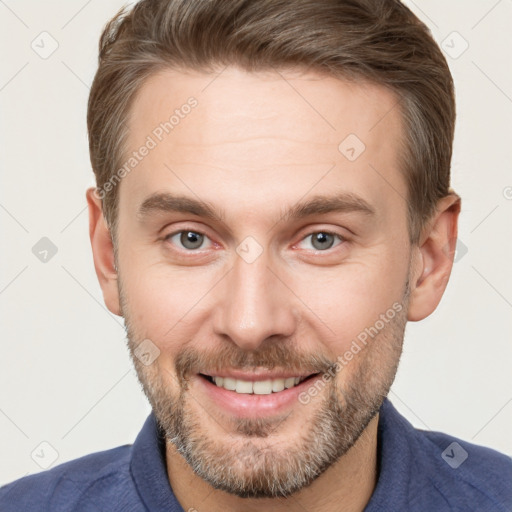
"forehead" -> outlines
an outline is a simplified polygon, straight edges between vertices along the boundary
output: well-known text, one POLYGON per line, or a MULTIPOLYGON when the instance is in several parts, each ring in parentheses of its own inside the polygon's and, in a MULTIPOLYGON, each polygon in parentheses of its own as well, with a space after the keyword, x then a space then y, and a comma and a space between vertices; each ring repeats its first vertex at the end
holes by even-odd
POLYGON ((212 74, 187 71, 165 70, 150 77, 137 94, 130 113, 127 160, 131 154, 146 146, 143 158, 139 154, 123 180, 119 204, 135 208, 154 192, 171 192, 204 198, 238 214, 264 206, 267 212, 270 205, 281 213, 283 204, 293 204, 310 190, 314 195, 341 190, 359 194, 383 213, 406 196, 405 184, 398 170, 398 154, 402 138, 401 118, 396 96, 384 87, 367 83, 352 83, 316 73, 281 71, 250 73, 231 66, 212 74))

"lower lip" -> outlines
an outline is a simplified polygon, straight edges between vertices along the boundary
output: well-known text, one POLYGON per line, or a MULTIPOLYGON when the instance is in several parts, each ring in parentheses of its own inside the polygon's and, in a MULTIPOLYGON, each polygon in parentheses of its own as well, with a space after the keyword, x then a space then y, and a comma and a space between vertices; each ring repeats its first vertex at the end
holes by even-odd
POLYGON ((223 409, 229 413, 240 418, 256 418, 273 415, 284 412, 293 405, 299 402, 299 395, 313 385, 316 379, 321 378, 318 374, 308 378, 299 384, 295 386, 276 393, 272 393, 267 395, 249 394, 242 394, 219 387, 205 378, 199 375, 195 375, 195 380, 197 380, 202 391, 214 402, 223 409))

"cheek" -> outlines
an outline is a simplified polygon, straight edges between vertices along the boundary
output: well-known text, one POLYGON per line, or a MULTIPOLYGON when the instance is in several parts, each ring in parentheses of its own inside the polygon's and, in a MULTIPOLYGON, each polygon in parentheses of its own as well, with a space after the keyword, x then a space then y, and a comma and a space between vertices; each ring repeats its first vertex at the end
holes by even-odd
POLYGON ((202 313, 207 303, 208 292, 212 287, 211 279, 215 276, 196 269, 171 269, 162 263, 145 264, 132 258, 129 263, 130 270, 129 275, 122 274, 123 280, 123 292, 128 302, 130 319, 139 337, 149 338, 163 350, 171 349, 173 344, 192 336, 192 332, 198 329, 198 322, 192 320, 202 313))
POLYGON ((307 307, 302 308, 314 329, 323 333, 322 337, 332 353, 338 355, 348 349, 355 338, 378 322, 377 329, 380 325, 381 315, 394 315, 401 302, 404 283, 405 268, 402 262, 397 262, 392 251, 379 248, 374 255, 367 254, 368 258, 364 261, 352 262, 335 268, 318 270, 295 279, 292 288, 296 294, 307 307))

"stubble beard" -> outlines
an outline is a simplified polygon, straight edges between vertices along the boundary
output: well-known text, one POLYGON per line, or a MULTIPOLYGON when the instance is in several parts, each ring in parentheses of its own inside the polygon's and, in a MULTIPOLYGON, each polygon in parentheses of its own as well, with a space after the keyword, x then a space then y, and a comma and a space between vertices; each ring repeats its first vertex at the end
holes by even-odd
MULTIPOLYGON (((282 448, 284 440, 278 429, 288 418, 230 418, 233 432, 223 435, 225 441, 213 436, 212 432, 221 428, 214 417, 215 429, 208 428, 207 421, 201 419, 193 409, 199 405, 197 399, 190 396, 187 371, 195 362, 203 360, 200 353, 185 352, 176 358, 175 373, 160 370, 157 364, 146 366, 134 355, 134 350, 143 338, 136 336, 136 328, 131 324, 127 300, 123 295, 120 278, 119 288, 130 354, 143 390, 151 405, 160 429, 197 475, 213 487, 242 498, 285 498, 308 486, 352 448, 370 422, 378 412, 394 380, 402 349, 409 298, 409 283, 406 284, 401 310, 354 358, 349 364, 354 365, 349 373, 344 367, 335 377, 330 379, 321 393, 307 405, 297 404, 290 415, 291 420, 297 415, 303 415, 300 426, 309 425, 300 435, 293 446, 282 448), (311 407, 315 407, 313 415, 306 412, 311 407)), ((275 366, 282 365, 290 348, 274 345, 264 358, 265 362, 275 361, 275 366)), ((230 360, 240 362, 244 354, 239 350, 230 360)), ((229 351, 235 350, 231 344, 229 351)))

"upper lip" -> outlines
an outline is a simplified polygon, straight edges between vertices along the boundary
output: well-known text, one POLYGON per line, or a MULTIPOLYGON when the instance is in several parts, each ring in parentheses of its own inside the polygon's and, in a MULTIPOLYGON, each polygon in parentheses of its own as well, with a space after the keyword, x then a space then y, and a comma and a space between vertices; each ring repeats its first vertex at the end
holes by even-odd
POLYGON ((237 380, 255 381, 253 382, 278 379, 285 379, 295 377, 301 377, 299 378, 307 377, 316 373, 317 372, 294 372, 287 370, 263 371, 255 371, 251 372, 229 369, 225 369, 223 370, 216 370, 204 372, 200 372, 201 374, 210 376, 211 377, 216 377, 231 378, 237 380))

